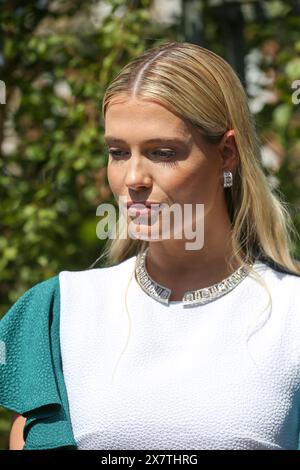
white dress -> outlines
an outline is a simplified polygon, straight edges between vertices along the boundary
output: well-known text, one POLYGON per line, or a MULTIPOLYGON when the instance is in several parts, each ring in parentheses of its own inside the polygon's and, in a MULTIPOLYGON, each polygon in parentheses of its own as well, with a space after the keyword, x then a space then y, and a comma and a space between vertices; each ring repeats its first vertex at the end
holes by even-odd
POLYGON ((300 277, 280 272, 261 262, 256 262, 254 267, 267 283, 272 295, 272 311, 263 309, 268 305, 268 293, 252 276, 248 276, 229 293, 202 306, 184 307, 181 302, 171 302, 168 307, 149 297, 141 288, 133 275, 129 285, 127 301, 130 319, 125 309, 125 291, 134 269, 135 256, 115 266, 79 271, 63 271, 59 273, 61 307, 60 318, 60 338, 63 370, 68 397, 73 433, 79 449, 132 449, 191 450, 214 449, 298 449, 300 412, 300 277))

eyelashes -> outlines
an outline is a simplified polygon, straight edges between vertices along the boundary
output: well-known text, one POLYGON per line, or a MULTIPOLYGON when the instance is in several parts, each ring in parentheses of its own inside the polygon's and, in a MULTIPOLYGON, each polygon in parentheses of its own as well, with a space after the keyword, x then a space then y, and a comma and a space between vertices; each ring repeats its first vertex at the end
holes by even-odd
MULTIPOLYGON (((157 150, 149 153, 159 155, 160 161, 156 162, 165 166, 175 166, 179 163, 173 159, 176 158, 176 152, 173 150, 157 150)), ((122 158, 119 154, 123 152, 122 150, 118 150, 108 149, 109 156, 110 155, 111 155, 114 162, 120 162, 122 158)), ((128 153, 126 152, 124 150, 124 153, 128 153)))

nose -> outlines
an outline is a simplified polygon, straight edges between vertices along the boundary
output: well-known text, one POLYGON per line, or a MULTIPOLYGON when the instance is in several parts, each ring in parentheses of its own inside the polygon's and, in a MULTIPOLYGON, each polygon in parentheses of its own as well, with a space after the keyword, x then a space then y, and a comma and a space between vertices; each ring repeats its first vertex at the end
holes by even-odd
POLYGON ((136 190, 142 188, 150 188, 152 185, 152 177, 147 169, 147 165, 143 162, 143 158, 138 155, 132 156, 129 159, 126 165, 126 171, 125 184, 128 189, 136 190))

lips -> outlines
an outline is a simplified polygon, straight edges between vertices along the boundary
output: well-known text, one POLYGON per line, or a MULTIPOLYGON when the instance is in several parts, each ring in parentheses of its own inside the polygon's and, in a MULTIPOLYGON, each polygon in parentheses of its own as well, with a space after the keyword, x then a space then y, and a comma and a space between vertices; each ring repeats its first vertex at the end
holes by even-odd
POLYGON ((130 216, 138 217, 141 216, 148 216, 152 213, 157 213, 160 209, 161 204, 159 202, 153 201, 146 201, 136 202, 130 201, 125 205, 125 209, 127 207, 129 217, 130 216))

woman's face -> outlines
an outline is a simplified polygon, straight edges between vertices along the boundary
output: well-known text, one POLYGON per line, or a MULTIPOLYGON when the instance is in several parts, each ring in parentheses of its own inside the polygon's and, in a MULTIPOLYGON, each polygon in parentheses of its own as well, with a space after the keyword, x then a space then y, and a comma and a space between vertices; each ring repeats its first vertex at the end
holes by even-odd
POLYGON ((223 175, 222 171, 223 163, 216 145, 208 144, 195 131, 192 126, 157 102, 141 100, 120 96, 109 104, 105 118, 105 138, 109 152, 107 172, 108 181, 114 196, 119 203, 119 196, 126 197, 125 202, 154 201, 160 203, 165 203, 169 206, 175 203, 184 204, 204 204, 204 212, 206 217, 219 204, 223 204, 223 175))

